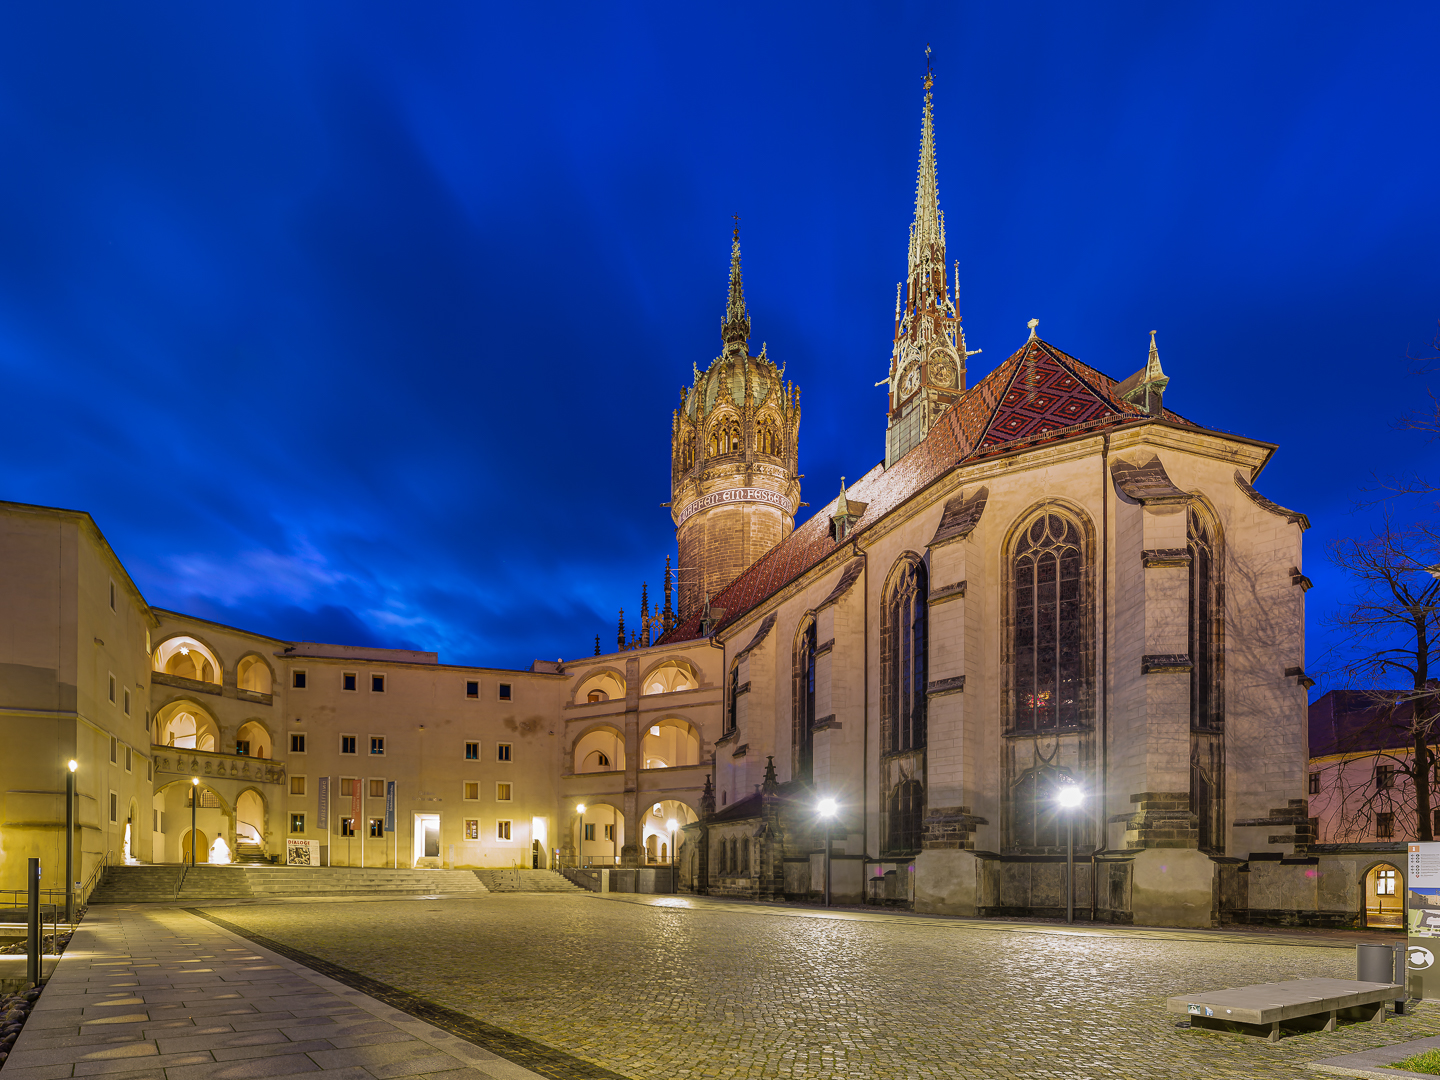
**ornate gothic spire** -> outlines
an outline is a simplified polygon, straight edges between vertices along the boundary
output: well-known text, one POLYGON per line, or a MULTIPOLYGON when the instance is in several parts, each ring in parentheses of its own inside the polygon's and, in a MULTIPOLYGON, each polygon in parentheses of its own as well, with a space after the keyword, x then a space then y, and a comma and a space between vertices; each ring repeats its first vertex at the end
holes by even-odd
POLYGON ((927 68, 924 81, 925 95, 922 116, 921 143, 915 202, 915 214, 911 229, 909 255, 909 274, 912 290, 912 308, 917 298, 913 291, 917 284, 931 286, 929 300, 934 301, 934 292, 938 289, 940 302, 937 306, 944 307, 945 235, 943 213, 939 210, 938 186, 933 119, 933 73, 929 64, 929 50, 927 46, 927 68))
POLYGON ((722 323, 722 337, 727 355, 732 352, 748 353, 748 340, 751 328, 751 321, 744 301, 741 267, 741 255, 737 214, 733 233, 729 287, 725 319, 722 323))

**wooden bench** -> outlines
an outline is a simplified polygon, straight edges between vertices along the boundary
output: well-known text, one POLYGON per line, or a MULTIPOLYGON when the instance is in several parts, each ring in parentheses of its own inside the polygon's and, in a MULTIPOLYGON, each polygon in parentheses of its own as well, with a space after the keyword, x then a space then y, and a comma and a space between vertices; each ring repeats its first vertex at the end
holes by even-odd
POLYGON ((1405 997, 1405 988, 1399 985, 1336 979, 1312 978, 1254 985, 1188 996, 1171 997, 1167 1001, 1167 1011, 1187 1016, 1194 1027, 1233 1031, 1266 1036, 1270 1042, 1279 1041, 1281 1023, 1312 1028, 1321 1027, 1319 1020, 1324 1017, 1323 1031, 1335 1031, 1337 1018, 1369 1020, 1375 1023, 1383 1022, 1387 1002, 1405 997))

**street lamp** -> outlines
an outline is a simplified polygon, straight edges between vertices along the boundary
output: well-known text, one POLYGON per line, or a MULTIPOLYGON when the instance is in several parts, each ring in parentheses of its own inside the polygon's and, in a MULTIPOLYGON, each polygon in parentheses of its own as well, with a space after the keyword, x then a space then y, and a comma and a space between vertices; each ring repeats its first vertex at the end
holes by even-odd
POLYGON ((834 798, 824 798, 818 805, 818 810, 821 817, 825 822, 826 840, 825 874, 824 887, 824 903, 827 908, 831 905, 831 867, 832 837, 831 822, 838 810, 838 804, 834 798))
POLYGON ((195 867, 196 859, 196 817, 198 801, 198 786, 200 782, 198 777, 192 777, 192 819, 191 842, 191 867, 195 867))
POLYGON ((576 848, 577 854, 576 864, 578 870, 582 863, 584 826, 583 816, 586 810, 585 804, 581 803, 576 806, 578 818, 577 831, 578 835, 576 848))
POLYGON ((675 839, 679 822, 672 816, 667 823, 670 835, 670 847, 672 894, 679 892, 676 880, 677 866, 675 839))
POLYGON ((66 893, 66 921, 73 924, 75 907, 74 878, 74 818, 75 796, 75 774, 79 763, 72 758, 68 761, 67 784, 66 833, 66 867, 65 871, 66 893))
POLYGON ((1074 899, 1073 878, 1074 856, 1074 815, 1082 800, 1083 795, 1079 786, 1072 781, 1060 787, 1056 797, 1057 804, 1065 811, 1067 823, 1067 853, 1066 876, 1067 910, 1067 923, 1074 923, 1074 899))

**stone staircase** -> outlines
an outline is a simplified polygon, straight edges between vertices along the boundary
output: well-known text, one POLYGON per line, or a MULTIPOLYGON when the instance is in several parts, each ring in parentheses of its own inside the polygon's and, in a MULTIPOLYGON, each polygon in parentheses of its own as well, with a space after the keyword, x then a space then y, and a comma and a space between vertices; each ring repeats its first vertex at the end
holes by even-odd
POLYGON ((90 897, 89 903, 184 902, 223 899, 278 899, 300 897, 388 894, 396 895, 457 894, 484 895, 488 890, 473 872, 455 870, 241 865, 222 866, 198 865, 192 868, 172 865, 112 866, 90 897))
POLYGON ((526 869, 477 869, 472 872, 489 891, 499 893, 523 892, 528 893, 567 893, 583 891, 559 873, 548 870, 526 869))

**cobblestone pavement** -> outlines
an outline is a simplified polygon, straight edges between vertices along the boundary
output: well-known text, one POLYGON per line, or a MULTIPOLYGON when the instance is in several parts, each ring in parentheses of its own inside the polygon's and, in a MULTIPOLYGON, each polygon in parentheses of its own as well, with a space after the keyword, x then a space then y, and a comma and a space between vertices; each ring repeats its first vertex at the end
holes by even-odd
POLYGON ((1178 1028, 1162 1005, 1168 995, 1298 977, 1354 977, 1353 944, 1327 945, 1313 937, 1117 929, 1066 933, 1063 927, 1010 924, 999 926, 875 913, 837 913, 677 898, 516 895, 397 904, 211 906, 217 918, 634 1078, 814 1078, 1043 1077, 1087 1078, 1320 1077, 1306 1062, 1440 1033, 1440 1005, 1422 1004, 1412 1016, 1344 1026, 1337 1032, 1288 1035, 1275 1045, 1250 1037, 1178 1028))

